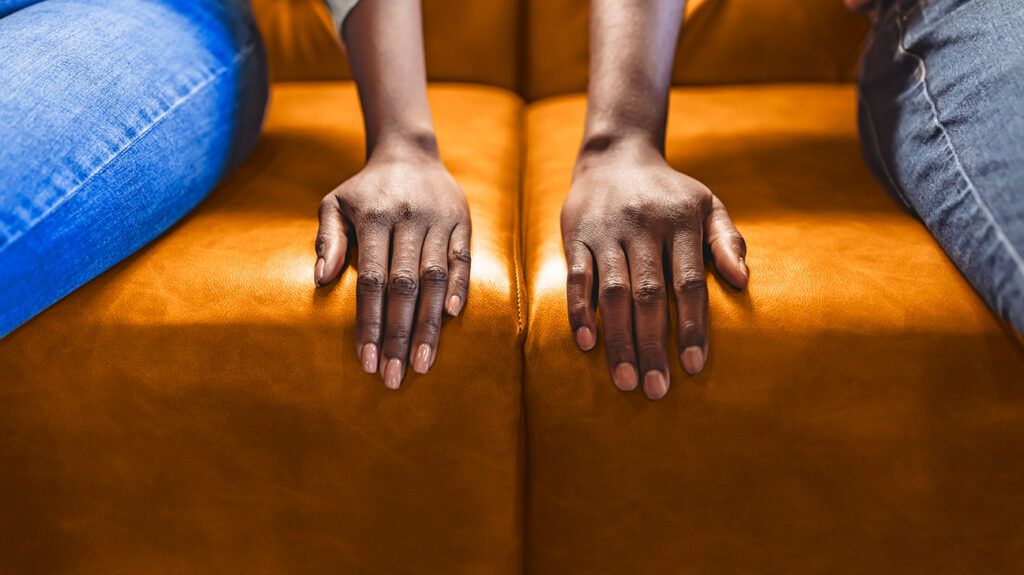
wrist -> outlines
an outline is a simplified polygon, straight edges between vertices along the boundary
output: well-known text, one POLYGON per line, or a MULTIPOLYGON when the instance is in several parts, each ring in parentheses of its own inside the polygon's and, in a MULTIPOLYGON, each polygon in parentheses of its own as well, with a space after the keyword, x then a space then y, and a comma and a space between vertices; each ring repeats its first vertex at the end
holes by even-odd
POLYGON ((584 138, 578 153, 574 171, 579 172, 595 166, 624 162, 638 164, 665 163, 664 150, 659 138, 649 132, 624 130, 618 131, 596 131, 592 133, 588 131, 584 138))
POLYGON ((367 162, 376 161, 440 162, 440 155, 439 148, 435 133, 432 129, 419 129, 388 132, 367 140, 367 162))

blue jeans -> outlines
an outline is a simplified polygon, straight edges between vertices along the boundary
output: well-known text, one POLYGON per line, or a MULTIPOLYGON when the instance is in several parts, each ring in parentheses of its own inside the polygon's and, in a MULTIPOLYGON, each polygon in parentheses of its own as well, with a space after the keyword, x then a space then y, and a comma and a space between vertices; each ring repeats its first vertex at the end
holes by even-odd
POLYGON ((864 155, 878 178, 903 205, 919 218, 987 304, 1020 332, 1024 332, 1024 107, 1024 3, 1020 0, 883 0, 860 66, 860 125, 864 155))
POLYGON ((264 50, 247 0, 0 0, 0 337, 148 243, 192 209, 248 154, 257 140, 267 100, 268 85, 264 50))

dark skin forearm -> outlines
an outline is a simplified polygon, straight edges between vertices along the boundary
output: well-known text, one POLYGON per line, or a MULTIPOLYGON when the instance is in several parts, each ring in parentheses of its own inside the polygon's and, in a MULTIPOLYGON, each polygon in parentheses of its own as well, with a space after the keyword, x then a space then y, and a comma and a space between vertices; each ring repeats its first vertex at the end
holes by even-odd
POLYGON ((367 158, 381 152, 391 153, 405 151, 438 155, 437 146, 427 97, 420 0, 364 0, 355 7, 345 22, 344 38, 352 75, 357 85, 364 118, 367 158))
POLYGON ((345 21, 344 36, 352 72, 358 88, 364 118, 367 160, 364 168, 322 199, 314 279, 318 286, 326 285, 340 275, 352 237, 360 244, 356 296, 355 352, 365 372, 380 374, 387 388, 398 389, 408 367, 425 374, 435 361, 443 312, 456 317, 466 302, 470 268, 470 219, 465 195, 440 161, 427 96, 419 0, 361 0, 345 21))
POLYGON ((562 234, 568 266, 567 293, 569 323, 581 350, 593 349, 597 333, 595 307, 601 310, 608 367, 615 385, 626 392, 640 386, 649 398, 662 399, 669 390, 667 303, 670 292, 678 307, 678 358, 687 372, 694 375, 703 369, 708 351, 708 293, 704 277, 703 246, 708 245, 718 270, 730 284, 742 289, 747 285, 746 246, 720 201, 700 182, 674 170, 665 161, 665 135, 672 63, 684 9, 683 0, 591 0, 591 74, 585 132, 574 171, 573 184, 562 210, 562 234), (597 302, 592 296, 596 282, 597 302))
POLYGON ((612 0, 593 0, 591 4, 590 75, 586 123, 583 150, 598 150, 623 143, 636 143, 663 152, 672 64, 684 9, 683 0, 627 2, 612 0))

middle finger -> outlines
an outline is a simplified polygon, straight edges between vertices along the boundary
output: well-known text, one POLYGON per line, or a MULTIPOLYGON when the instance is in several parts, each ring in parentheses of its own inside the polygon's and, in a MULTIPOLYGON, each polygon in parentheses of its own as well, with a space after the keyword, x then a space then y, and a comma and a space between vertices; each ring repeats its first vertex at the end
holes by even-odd
POLYGON ((400 385, 406 369, 410 342, 419 288, 419 270, 420 258, 425 232, 423 228, 410 222, 401 222, 395 226, 388 286, 385 333, 382 344, 381 374, 387 388, 397 389, 400 385))

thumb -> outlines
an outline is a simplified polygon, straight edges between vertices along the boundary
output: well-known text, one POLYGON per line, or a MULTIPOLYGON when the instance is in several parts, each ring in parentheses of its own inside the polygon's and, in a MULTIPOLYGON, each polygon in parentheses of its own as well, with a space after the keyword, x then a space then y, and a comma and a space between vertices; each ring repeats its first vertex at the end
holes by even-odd
POLYGON ((337 278, 341 271, 347 254, 349 225, 341 211, 337 198, 332 194, 324 198, 320 205, 319 214, 319 227, 316 239, 316 252, 318 257, 314 270, 314 280, 317 286, 323 286, 337 278))

